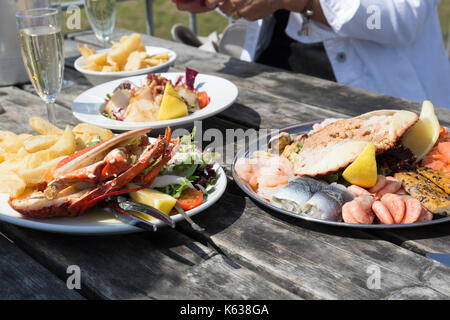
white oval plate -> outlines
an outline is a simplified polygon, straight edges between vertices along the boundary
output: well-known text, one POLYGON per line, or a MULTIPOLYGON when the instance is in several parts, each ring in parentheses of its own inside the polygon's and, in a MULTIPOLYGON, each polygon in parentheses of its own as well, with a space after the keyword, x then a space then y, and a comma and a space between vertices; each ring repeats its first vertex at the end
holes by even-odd
MULTIPOLYGON (((107 212, 99 208, 94 208, 83 214, 77 217, 56 218, 44 219, 35 219, 29 218, 19 213, 10 207, 8 203, 9 196, 6 194, 0 194, 0 221, 7 222, 19 226, 49 232, 82 235, 108 235, 132 233, 144 231, 142 229, 125 224, 115 218, 113 214, 107 212)), ((215 186, 215 190, 210 194, 205 202, 199 206, 186 212, 188 216, 193 216, 203 211, 220 199, 226 189, 227 181, 225 173, 217 163, 215 167, 218 175, 215 186)), ((176 222, 184 220, 181 214, 177 214, 170 217, 176 222)), ((156 224, 158 228, 168 226, 160 220, 155 220, 151 222, 156 224)))
MULTIPOLYGON (((102 115, 106 94, 111 94, 122 82, 127 80, 138 86, 142 85, 146 79, 146 75, 125 78, 108 82, 94 87, 84 92, 75 99, 72 105, 72 111, 75 117, 81 121, 114 130, 131 130, 150 127, 157 129, 164 128, 168 126, 174 127, 191 123, 195 121, 210 117, 226 109, 236 100, 238 93, 237 87, 231 82, 222 78, 210 75, 198 74, 195 83, 195 88, 202 91, 206 91, 211 100, 209 105, 204 108, 184 117, 169 120, 149 122, 127 122, 110 119, 102 115)), ((161 73, 162 76, 175 82, 179 76, 184 76, 184 73, 161 73)))
MULTIPOLYGON (((87 70, 82 68, 86 62, 82 56, 75 60, 74 65, 75 69, 81 73, 94 85, 96 85, 125 77, 137 76, 138 75, 147 74, 151 72, 166 72, 170 66, 174 64, 177 56, 175 52, 169 49, 163 48, 162 47, 146 46, 146 52, 150 55, 158 54, 168 52, 169 54, 169 60, 165 63, 155 66, 132 71, 106 72, 87 70)), ((110 52, 112 48, 107 48, 109 49, 98 50, 97 53, 110 52)))

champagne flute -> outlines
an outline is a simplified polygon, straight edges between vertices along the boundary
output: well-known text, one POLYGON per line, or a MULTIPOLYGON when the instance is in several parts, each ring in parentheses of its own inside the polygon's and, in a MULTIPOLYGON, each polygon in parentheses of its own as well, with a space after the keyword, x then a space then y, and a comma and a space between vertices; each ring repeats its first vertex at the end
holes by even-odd
POLYGON ((85 7, 88 19, 91 26, 96 36, 99 40, 103 42, 103 46, 105 47, 109 41, 112 33, 114 29, 116 12, 116 0, 84 0, 85 7))
POLYGON ((47 115, 50 122, 56 125, 57 121, 55 111, 55 100, 61 89, 64 69, 64 62, 63 41, 58 10, 50 8, 39 8, 20 11, 16 13, 16 17, 23 60, 30 79, 37 93, 45 102, 47 106, 47 115))

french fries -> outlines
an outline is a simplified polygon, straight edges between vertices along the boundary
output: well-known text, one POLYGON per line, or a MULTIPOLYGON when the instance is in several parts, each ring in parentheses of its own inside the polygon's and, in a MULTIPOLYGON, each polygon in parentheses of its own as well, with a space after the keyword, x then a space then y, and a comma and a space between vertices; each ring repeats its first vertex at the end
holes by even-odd
POLYGON ((22 134, 17 134, 7 131, 0 131, 0 193, 7 193, 11 196, 16 198, 33 189, 43 184, 45 176, 64 158, 86 147, 89 143, 107 140, 114 135, 110 130, 83 123, 79 124, 73 128, 66 126, 65 130, 58 128, 42 118, 36 117, 32 117, 29 121, 30 126, 40 134, 36 135, 22 134))
POLYGON ((29 153, 32 153, 47 149, 54 145, 59 138, 59 135, 39 135, 35 136, 32 136, 27 139, 23 142, 23 146, 25 150, 29 153))
POLYGON ((111 130, 98 127, 90 124, 85 123, 81 123, 76 126, 72 130, 75 135, 80 136, 86 137, 89 136, 89 138, 85 140, 84 139, 85 143, 87 143, 91 141, 97 137, 100 137, 100 140, 103 141, 113 137, 114 135, 111 130))
POLYGON ((17 153, 25 140, 31 136, 31 135, 27 134, 23 134, 17 135, 15 133, 7 131, 0 131, 0 147, 4 149, 4 151, 11 153, 17 153))
POLYGON ((17 197, 21 195, 25 190, 26 186, 24 180, 15 173, 14 172, 7 169, 0 168, 0 179, 2 183, 0 185, 0 193, 7 193, 11 196, 13 197, 17 197))
POLYGON ((165 63, 169 60, 169 53, 167 52, 153 55, 146 54, 146 49, 139 34, 134 33, 130 35, 122 37, 119 42, 112 41, 113 45, 109 54, 105 53, 98 53, 91 47, 87 45, 78 45, 78 49, 85 60, 85 64, 82 68, 86 70, 104 72, 134 71, 159 65, 165 63))
POLYGON ((59 128, 58 128, 49 122, 39 117, 31 117, 29 120, 29 124, 31 128, 40 133, 46 135, 61 135, 64 131, 59 128))
POLYGON ((53 170, 60 161, 66 157, 62 156, 50 160, 47 162, 42 163, 38 166, 34 168, 24 169, 26 170, 21 170, 17 173, 20 178, 26 183, 27 187, 37 186, 43 183, 46 175, 52 170, 53 170))

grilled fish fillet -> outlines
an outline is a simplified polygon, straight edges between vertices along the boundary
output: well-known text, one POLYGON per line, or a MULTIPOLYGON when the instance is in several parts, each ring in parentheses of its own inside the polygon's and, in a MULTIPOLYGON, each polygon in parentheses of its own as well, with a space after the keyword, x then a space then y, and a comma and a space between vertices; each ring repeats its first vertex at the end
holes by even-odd
POLYGON ((419 173, 427 178, 444 190, 447 194, 450 194, 450 174, 442 172, 425 167, 422 167, 417 169, 418 173, 419 173))
POLYGON ((330 124, 309 136, 304 140, 302 148, 295 163, 295 174, 311 176, 323 175, 334 172, 344 168, 353 162, 366 146, 368 142, 373 142, 378 154, 393 147, 402 135, 413 125, 418 121, 418 115, 412 112, 395 110, 380 110, 361 115, 357 117, 348 119, 342 119, 330 124))
POLYGON ((450 215, 450 196, 444 192, 444 191, 431 181, 425 177, 415 172, 403 172, 395 174, 395 178, 402 183, 403 188, 413 197, 419 200, 424 207, 433 213, 441 215, 450 215))

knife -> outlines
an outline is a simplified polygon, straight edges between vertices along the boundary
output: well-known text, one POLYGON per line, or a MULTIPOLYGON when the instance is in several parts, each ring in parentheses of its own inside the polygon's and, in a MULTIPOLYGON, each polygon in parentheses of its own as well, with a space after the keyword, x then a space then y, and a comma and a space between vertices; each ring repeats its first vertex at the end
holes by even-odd
POLYGON ((190 218, 181 207, 177 204, 175 204, 175 208, 185 219, 191 226, 193 229, 200 232, 205 231, 205 229, 201 227, 190 219, 190 218))
POLYGON ((143 229, 147 231, 151 231, 153 232, 157 231, 157 226, 149 221, 145 220, 124 211, 119 207, 117 203, 109 202, 105 202, 104 209, 109 212, 113 214, 117 219, 126 224, 143 229))
MULTIPOLYGON (((175 228, 175 223, 170 216, 155 208, 144 204, 132 201, 124 197, 120 196, 117 199, 117 203, 120 208, 126 211, 136 211, 145 214, 149 215, 153 217, 162 221, 173 228, 175 228)), ((142 220, 146 221, 143 218, 142 220)))
MULTIPOLYGON (((128 210, 137 211, 145 214, 147 213, 152 216, 159 219, 168 221, 166 223, 175 229, 173 230, 186 234, 174 226, 175 222, 167 215, 157 209, 140 203, 134 202, 122 196, 115 198, 107 198, 104 204, 106 210, 114 214, 116 218, 125 223, 134 226, 150 231, 156 231, 158 226, 146 220, 140 218, 127 211, 128 210)), ((190 224, 193 230, 195 230, 199 241, 205 244, 221 255, 226 256, 224 252, 216 245, 209 234, 204 229, 193 222, 181 208, 176 206, 177 211, 185 217, 190 224)))

